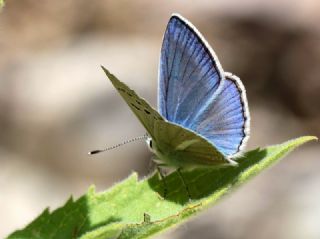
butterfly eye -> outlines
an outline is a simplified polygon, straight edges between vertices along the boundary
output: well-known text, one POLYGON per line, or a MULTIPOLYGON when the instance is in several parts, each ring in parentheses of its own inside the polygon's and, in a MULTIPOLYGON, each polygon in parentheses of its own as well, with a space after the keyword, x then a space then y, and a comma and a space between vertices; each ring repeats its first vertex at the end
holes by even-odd
POLYGON ((150 138, 149 136, 146 140, 146 142, 150 151, 153 152, 154 152, 152 140, 151 136, 150 138))

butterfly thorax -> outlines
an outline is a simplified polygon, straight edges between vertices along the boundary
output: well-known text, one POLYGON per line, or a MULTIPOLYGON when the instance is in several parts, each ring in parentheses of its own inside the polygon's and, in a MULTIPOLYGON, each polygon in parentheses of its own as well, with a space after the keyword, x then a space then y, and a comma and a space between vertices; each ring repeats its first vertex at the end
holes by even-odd
POLYGON ((167 146, 159 148, 156 142, 152 138, 148 138, 147 140, 147 144, 150 150, 154 155, 152 158, 155 163, 160 166, 167 167, 175 168, 179 168, 180 164, 179 163, 175 158, 173 153, 171 152, 170 147, 167 146), (166 149, 170 150, 168 151, 164 150, 166 149))

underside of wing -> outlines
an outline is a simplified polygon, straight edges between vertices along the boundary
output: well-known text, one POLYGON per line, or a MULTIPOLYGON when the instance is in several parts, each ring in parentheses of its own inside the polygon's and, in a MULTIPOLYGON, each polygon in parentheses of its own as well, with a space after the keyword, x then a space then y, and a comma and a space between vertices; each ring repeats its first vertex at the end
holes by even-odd
POLYGON ((103 66, 102 68, 114 86, 128 105, 133 112, 137 117, 143 125, 148 133, 153 139, 154 137, 154 125, 156 121, 164 121, 164 120, 160 114, 148 104, 145 100, 141 98, 132 90, 129 87, 119 80, 112 74, 106 69, 103 66))
POLYGON ((226 73, 226 79, 223 84, 222 90, 216 98, 214 104, 206 111, 196 119, 191 126, 192 129, 200 134, 211 142, 225 155, 229 157, 236 157, 238 153, 244 148, 249 136, 249 130, 250 118, 245 89, 239 78, 229 73, 226 73))
POLYGON ((160 114, 169 121, 183 126, 188 128, 192 121, 196 117, 211 104, 218 93, 220 84, 224 77, 224 73, 216 56, 213 51, 195 27, 185 19, 178 15, 173 15, 170 19, 164 35, 163 44, 161 50, 161 54, 159 72, 159 84, 158 105, 160 114))
POLYGON ((166 121, 157 121, 155 124, 155 139, 153 143, 155 148, 155 152, 159 157, 164 165, 167 165, 171 167, 182 168, 193 168, 207 166, 216 166, 235 165, 235 162, 227 158, 212 145, 213 144, 194 132, 173 123, 166 121))

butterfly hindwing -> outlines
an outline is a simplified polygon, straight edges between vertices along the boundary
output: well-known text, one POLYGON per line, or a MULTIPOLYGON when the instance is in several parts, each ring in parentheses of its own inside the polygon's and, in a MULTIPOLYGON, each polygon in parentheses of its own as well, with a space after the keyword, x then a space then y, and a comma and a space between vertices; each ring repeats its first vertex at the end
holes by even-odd
POLYGON ((249 127, 250 119, 248 106, 247 104, 245 88, 239 78, 229 73, 226 73, 226 79, 222 86, 222 90, 216 98, 214 104, 195 121, 192 127, 197 132, 214 144, 218 150, 229 157, 235 157, 243 148, 249 136, 249 127))

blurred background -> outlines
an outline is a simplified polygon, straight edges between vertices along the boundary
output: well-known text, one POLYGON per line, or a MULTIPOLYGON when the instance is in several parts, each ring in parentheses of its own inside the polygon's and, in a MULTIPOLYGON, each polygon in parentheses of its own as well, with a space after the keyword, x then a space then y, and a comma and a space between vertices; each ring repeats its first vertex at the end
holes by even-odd
MULTIPOLYGON (((8 0, 0 16, 0 238, 28 223, 48 206, 53 209, 62 205, 71 194, 77 197, 83 194, 91 184, 97 185, 97 190, 104 190, 136 171, 143 177, 149 173, 150 154, 144 142, 138 142, 104 154, 88 157, 87 151, 118 143, 122 140, 145 134, 144 130, 103 74, 99 65, 103 65, 156 106, 157 70, 162 36, 169 18, 173 12, 178 12, 190 20, 203 34, 218 55, 224 69, 238 75, 246 86, 252 119, 252 126, 248 149, 278 143, 303 135, 320 135, 320 20, 318 0, 293 1, 289 0, 268 1, 248 0, 239 1, 207 0, 184 2, 176 0, 172 1, 122 0, 97 1, 71 0, 62 1, 8 0)), ((259 176, 217 205, 190 222, 156 238, 168 238, 261 239, 268 238, 281 239, 320 238, 320 149, 317 143, 310 143, 288 156, 286 160, 259 176)))

